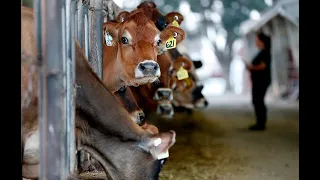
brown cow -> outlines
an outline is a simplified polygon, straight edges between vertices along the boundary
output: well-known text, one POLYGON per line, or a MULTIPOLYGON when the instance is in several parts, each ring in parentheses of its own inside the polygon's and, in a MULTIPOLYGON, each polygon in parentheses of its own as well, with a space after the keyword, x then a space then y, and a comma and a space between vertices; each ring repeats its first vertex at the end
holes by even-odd
MULTIPOLYGON (((161 101, 158 107, 158 101, 154 101, 157 100, 161 100, 161 98, 162 98, 166 99, 165 95, 168 93, 167 98, 172 99, 172 94, 171 89, 167 88, 162 88, 158 90, 158 88, 155 89, 155 86, 160 87, 168 87, 168 79, 169 81, 168 71, 171 62, 167 55, 161 55, 157 57, 161 72, 162 72, 160 77, 159 78, 160 81, 154 81, 153 86, 151 85, 142 85, 138 87, 140 88, 135 88, 131 87, 131 89, 135 95, 136 99, 137 98, 137 94, 141 94, 139 100, 144 102, 144 104, 139 103, 141 104, 140 105, 144 106, 146 110, 151 109, 155 110, 160 107, 162 107, 159 109, 171 109, 170 113, 172 116, 172 108, 171 104, 166 102, 167 101, 161 101), (155 100, 153 99, 155 96, 155 100), (162 97, 159 96, 163 95, 162 97)), ((126 21, 131 18, 131 17, 141 13, 140 10, 136 10, 130 13, 126 11, 120 13, 117 17, 117 21, 118 23, 122 23, 126 21)), ((180 32, 175 31, 177 34, 176 40, 177 38, 177 43, 180 43, 185 37, 185 33, 180 28, 174 30, 179 30, 180 32)), ((159 45, 161 46, 157 46, 158 50, 158 54, 163 48, 164 50, 164 43, 163 43, 159 45)), ((160 33, 166 33, 169 37, 168 31, 163 31, 160 33)), ((114 24, 115 23, 109 22, 110 24, 114 24)), ((169 29, 174 27, 170 27, 167 29, 169 29)))
MULTIPOLYGON (((98 78, 89 65, 78 43, 76 45, 76 82, 77 86, 76 107, 76 114, 77 142, 80 142, 79 147, 87 151, 101 163, 109 179, 157 179, 163 162, 156 160, 167 157, 166 151, 175 143, 175 134, 173 131, 152 135, 131 121, 128 114, 98 78)), ((21 7, 22 20, 22 60, 21 69, 22 73, 21 90, 21 94, 22 102, 26 102, 22 106, 22 125, 21 129, 22 133, 23 171, 23 177, 37 179, 39 172, 39 142, 37 90, 38 70, 34 68, 36 53, 33 12, 31 8, 21 7), (29 94, 29 101, 24 101, 24 94, 29 94), (32 83, 32 89, 29 88, 32 83)))
POLYGON ((148 19, 142 12, 136 12, 128 16, 126 20, 120 23, 108 22, 103 24, 103 30, 105 43, 104 50, 104 69, 103 79, 112 79, 113 83, 106 85, 113 93, 124 86, 137 86, 156 81, 161 75, 159 64, 157 62, 157 49, 164 44, 169 37, 177 33, 177 38, 184 37, 185 33, 182 29, 175 27, 169 27, 160 33, 153 22, 148 19), (114 75, 116 74, 120 74, 116 77, 114 75))
MULTIPOLYGON (((151 84, 144 85, 137 88, 131 87, 132 90, 137 100, 139 105, 146 111, 156 111, 160 114, 164 114, 168 116, 168 117, 172 117, 173 113, 173 109, 171 103, 167 100, 172 100, 172 92, 169 87, 169 83, 170 77, 168 72, 171 65, 171 61, 168 55, 162 52, 166 51, 164 46, 160 46, 158 49, 158 62, 162 73, 159 79, 160 83, 158 82, 151 84)), ((156 8, 151 9, 150 6, 155 7, 155 4, 152 2, 146 2, 141 4, 138 8, 130 13, 126 11, 120 13, 117 17, 117 22, 123 22, 129 17, 136 13, 142 12, 151 20, 155 23, 158 17, 162 16, 156 8), (145 4, 147 4, 148 8, 145 8, 145 4)), ((178 35, 177 40, 177 44, 181 42, 185 38, 185 34, 182 34, 182 36, 178 35)), ((167 17, 172 18, 175 14, 170 12, 167 17)), ((173 26, 169 25, 168 28, 173 26)))
MULTIPOLYGON (((185 34, 180 28, 172 27, 160 33, 151 21, 148 20, 142 12, 136 12, 122 19, 120 23, 108 22, 104 24, 104 74, 103 81, 112 92, 115 92, 120 89, 126 88, 126 86, 136 86, 145 84, 149 82, 155 82, 158 78, 162 79, 166 73, 158 65, 155 50, 165 46, 163 44, 174 32, 177 33, 179 43, 183 39, 185 34), (145 59, 152 59, 155 61, 152 62, 145 59), (120 44, 117 39, 122 39, 120 44), (121 76, 115 76, 117 72, 121 76), (107 41, 111 36, 112 40, 107 41), (116 36, 116 40, 112 38, 116 36), (142 78, 139 76, 147 76, 142 78), (123 42, 123 40, 127 41, 129 42, 123 42)), ((143 117, 141 111, 134 111, 132 117, 143 117)), ((127 100, 126 103, 130 105, 135 103, 132 99, 132 97, 127 96, 127 100)), ((139 122, 143 120, 138 119, 134 122, 139 122)), ((121 100, 124 98, 119 97, 117 98, 121 100)), ((131 90, 125 92, 130 93, 131 90)), ((121 14, 117 17, 120 18, 121 14)), ((160 61, 159 64, 163 64, 160 61)), ((115 95, 118 96, 117 92, 115 95)))

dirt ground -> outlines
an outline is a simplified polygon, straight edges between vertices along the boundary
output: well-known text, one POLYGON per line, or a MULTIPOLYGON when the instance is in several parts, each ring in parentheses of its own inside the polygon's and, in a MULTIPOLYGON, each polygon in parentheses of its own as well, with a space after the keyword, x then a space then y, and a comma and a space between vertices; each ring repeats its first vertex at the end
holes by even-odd
POLYGON ((193 115, 177 114, 173 120, 155 119, 154 124, 158 126, 160 131, 175 130, 177 134, 177 139, 176 143, 170 150, 170 158, 166 163, 160 175, 160 180, 298 180, 299 172, 299 162, 298 158, 299 148, 298 142, 299 130, 299 111, 297 106, 288 106, 277 103, 269 103, 269 117, 266 131, 262 132, 251 132, 247 130, 248 124, 252 123, 254 118, 249 99, 243 103, 236 103, 231 106, 227 104, 211 103, 211 107, 204 110, 194 112, 193 115))

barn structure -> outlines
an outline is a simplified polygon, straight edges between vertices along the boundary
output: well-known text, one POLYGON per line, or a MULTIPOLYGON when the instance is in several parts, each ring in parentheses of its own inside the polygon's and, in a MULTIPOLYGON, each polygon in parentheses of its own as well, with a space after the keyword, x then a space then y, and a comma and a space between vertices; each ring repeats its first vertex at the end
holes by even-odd
POLYGON ((81 47, 85 50, 85 54, 91 66, 99 78, 102 78, 102 32, 102 28, 103 22, 113 20, 120 9, 112 0, 58 0, 54 1, 38 0, 22 0, 21 5, 33 8, 35 12, 36 26, 36 35, 37 53, 39 65, 39 113, 40 135, 40 179, 64 179, 77 170, 78 162, 82 161, 84 156, 84 152, 77 153, 75 145, 75 97, 76 93, 75 74, 75 45, 73 38, 77 39, 81 47))
POLYGON ((299 92, 299 0, 281 0, 269 9, 264 12, 262 12, 259 20, 253 20, 251 19, 243 22, 240 26, 240 31, 242 35, 244 43, 244 52, 247 59, 252 59, 258 51, 255 46, 255 32, 261 31, 271 36, 272 56, 272 87, 271 85, 272 94, 276 97, 287 97, 291 95, 297 96, 299 92))

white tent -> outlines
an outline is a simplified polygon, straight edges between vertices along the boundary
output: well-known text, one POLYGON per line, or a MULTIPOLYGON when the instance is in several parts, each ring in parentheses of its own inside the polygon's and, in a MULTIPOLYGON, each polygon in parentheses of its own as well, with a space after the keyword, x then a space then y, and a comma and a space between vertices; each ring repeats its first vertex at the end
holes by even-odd
POLYGON ((299 0, 281 0, 277 4, 266 11, 262 13, 261 17, 258 21, 252 20, 248 20, 244 22, 240 25, 240 32, 242 33, 245 44, 245 52, 248 59, 252 59, 252 58, 257 52, 255 45, 255 33, 258 31, 262 31, 267 34, 270 35, 272 42, 272 89, 275 96, 279 96, 282 92, 286 92, 290 91, 292 82, 289 75, 293 70, 290 67, 290 60, 292 60, 292 65, 296 73, 299 74, 299 0))

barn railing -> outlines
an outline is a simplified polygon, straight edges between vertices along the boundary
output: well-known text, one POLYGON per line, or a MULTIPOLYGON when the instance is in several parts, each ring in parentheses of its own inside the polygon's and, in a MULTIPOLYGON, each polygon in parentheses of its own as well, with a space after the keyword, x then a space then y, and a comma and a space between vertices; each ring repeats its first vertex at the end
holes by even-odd
POLYGON ((73 38, 77 39, 84 50, 90 64, 99 77, 102 78, 102 25, 104 21, 114 18, 116 13, 119 9, 111 0, 34 0, 34 6, 36 17, 36 34, 38 54, 38 63, 40 68, 39 79, 39 113, 40 135, 40 179, 46 179, 50 180, 65 179, 70 173, 74 173, 77 167, 76 153, 75 132, 75 97, 76 93, 75 82, 75 44, 73 38))

